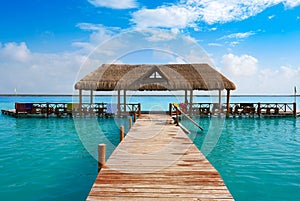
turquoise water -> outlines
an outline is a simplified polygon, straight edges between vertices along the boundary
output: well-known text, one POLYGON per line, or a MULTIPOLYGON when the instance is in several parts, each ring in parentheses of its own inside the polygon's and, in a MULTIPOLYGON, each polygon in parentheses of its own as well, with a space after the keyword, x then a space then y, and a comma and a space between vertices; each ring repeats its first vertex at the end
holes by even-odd
MULTIPOLYGON (((128 130, 128 119, 88 119, 55 118, 43 119, 34 118, 30 119, 22 118, 17 119, 0 115, 0 200, 85 200, 97 174, 97 162, 94 158, 97 151, 97 143, 108 143, 107 158, 118 143, 119 133, 118 129, 120 125, 126 125, 125 130, 128 130)), ((192 131, 191 138, 218 170, 236 200, 300 200, 300 119, 289 118, 273 119, 240 118, 222 119, 196 118, 205 129, 202 133, 183 118, 182 123, 192 131), (212 150, 208 151, 206 144, 212 144, 212 150), (211 138, 211 132, 220 134, 211 138), (213 141, 214 137, 219 139, 214 143, 213 141)), ((0 97, 0 109, 13 108, 15 102, 72 102, 72 97, 0 97)), ((152 108, 156 105, 167 108, 164 104, 170 102, 175 102, 174 97, 137 97, 136 101, 144 103, 142 108, 152 108)), ((103 97, 96 101, 107 101, 110 97, 103 97)), ((272 98, 268 97, 266 102, 271 102, 272 98)), ((290 97, 283 97, 282 100, 290 99, 290 97)), ((199 98, 202 101, 208 97, 199 98)))
POLYGON ((218 122, 212 123, 214 120, 207 118, 196 119, 206 130, 203 132, 199 131, 185 119, 181 122, 192 131, 191 138, 200 150, 204 149, 203 143, 207 138, 207 127, 217 125, 222 127, 221 134, 218 141, 211 152, 207 156, 208 159, 220 173, 230 191, 236 200, 300 200, 300 119, 290 118, 271 118, 267 119, 249 118, 233 118, 218 122))

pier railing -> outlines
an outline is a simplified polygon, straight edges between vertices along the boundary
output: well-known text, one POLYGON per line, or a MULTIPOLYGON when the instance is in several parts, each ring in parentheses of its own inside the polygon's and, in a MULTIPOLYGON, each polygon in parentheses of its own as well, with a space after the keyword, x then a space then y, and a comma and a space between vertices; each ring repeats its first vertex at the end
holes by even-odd
MULTIPOLYGON (((297 117, 297 110, 296 103, 258 103, 230 103, 229 112, 230 116, 259 116, 257 117, 264 116, 292 116, 297 117)), ((193 103, 192 105, 185 103, 180 103, 179 108, 186 113, 192 115, 209 116, 226 114, 227 110, 227 104, 209 103, 193 103)), ((169 114, 175 114, 175 109, 170 106, 169 110, 169 114)))
POLYGON ((51 115, 55 115, 59 117, 64 116, 71 116, 69 117, 76 116, 111 116, 115 114, 120 114, 124 115, 127 114, 132 115, 135 113, 139 115, 141 114, 141 103, 129 103, 119 109, 122 111, 118 111, 117 104, 101 103, 92 103, 94 104, 86 103, 81 104, 77 103, 51 103, 47 102, 45 103, 15 103, 15 109, 12 115, 17 117, 22 115, 25 116, 29 115, 34 116, 41 116, 48 117, 51 115))

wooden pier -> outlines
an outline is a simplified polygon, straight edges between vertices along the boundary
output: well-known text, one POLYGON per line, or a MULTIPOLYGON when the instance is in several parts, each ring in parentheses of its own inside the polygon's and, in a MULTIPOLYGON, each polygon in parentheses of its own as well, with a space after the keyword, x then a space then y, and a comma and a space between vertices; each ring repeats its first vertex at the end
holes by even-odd
POLYGON ((225 200, 234 200, 216 169, 211 165, 180 127, 174 125, 173 120, 169 115, 159 114, 152 114, 150 115, 142 115, 136 122, 127 134, 123 141, 121 142, 101 169, 89 194, 86 200, 225 200))
POLYGON ((117 104, 99 103, 80 103, 82 104, 76 103, 51 103, 47 102, 43 103, 39 103, 15 103, 15 108, 6 110, 5 109, 1 110, 2 114, 15 117, 47 117, 45 118, 52 117, 88 117, 95 116, 100 117, 116 115, 132 115, 135 113, 140 116, 141 110, 141 104, 137 103, 133 104, 133 103, 124 104, 120 107, 117 106, 117 104))

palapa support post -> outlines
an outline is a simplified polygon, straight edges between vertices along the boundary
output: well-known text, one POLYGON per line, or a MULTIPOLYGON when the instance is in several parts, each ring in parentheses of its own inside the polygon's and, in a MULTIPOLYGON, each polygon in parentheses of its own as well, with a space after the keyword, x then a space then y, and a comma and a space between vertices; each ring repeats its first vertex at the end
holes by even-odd
POLYGON ((141 105, 142 104, 138 103, 138 117, 142 116, 141 115, 141 105))
POLYGON ((94 104, 93 103, 93 90, 91 90, 90 93, 90 105, 94 104))
POLYGON ((185 94, 184 103, 188 103, 187 92, 187 90, 185 90, 185 94))
POLYGON ((123 93, 124 91, 123 102, 124 108, 124 112, 126 112, 126 90, 124 89, 123 93))
POLYGON ((222 92, 223 91, 219 90, 219 101, 218 99, 219 107, 219 112, 221 110, 222 98, 222 92))
POLYGON ((228 118, 230 114, 230 91, 231 90, 227 89, 227 106, 226 117, 228 118))
POLYGON ((296 102, 294 102, 293 105, 293 114, 295 118, 297 117, 297 113, 296 102))
POLYGON ((132 127, 132 118, 130 116, 129 121, 129 129, 133 128, 132 127))
POLYGON ((106 144, 98 144, 98 172, 105 166, 106 150, 106 144))
POLYGON ((79 106, 78 110, 79 108, 79 114, 81 118, 82 115, 82 91, 83 90, 79 89, 79 106))
POLYGON ((258 102, 258 105, 257 112, 259 118, 261 114, 261 104, 262 103, 258 102))
POLYGON ((134 118, 134 122, 136 122, 136 112, 133 113, 134 118))
POLYGON ((124 126, 120 126, 120 143, 124 138, 124 126))
POLYGON ((193 105, 193 89, 191 89, 190 92, 190 104, 189 111, 190 117, 192 115, 193 105))
POLYGON ((117 116, 120 117, 121 116, 121 112, 120 99, 120 90, 118 90, 118 101, 117 108, 118 112, 117 110, 117 116))
POLYGON ((172 116, 172 103, 169 103, 169 115, 172 116))

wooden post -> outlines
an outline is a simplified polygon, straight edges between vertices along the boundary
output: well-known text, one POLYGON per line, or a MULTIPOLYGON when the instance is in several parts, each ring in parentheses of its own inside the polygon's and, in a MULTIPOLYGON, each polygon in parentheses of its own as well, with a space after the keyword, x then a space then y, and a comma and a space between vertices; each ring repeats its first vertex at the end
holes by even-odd
POLYGON ((187 92, 187 90, 185 90, 185 94, 184 103, 188 103, 187 92))
POLYGON ((219 112, 221 110, 222 98, 222 92, 223 91, 219 90, 219 102, 218 100, 219 106, 219 112))
POLYGON ((16 117, 18 117, 18 107, 19 103, 17 102, 15 103, 16 117))
POLYGON ((136 112, 133 113, 134 117, 134 122, 136 122, 136 112))
POLYGON ((126 90, 124 88, 124 94, 123 101, 124 103, 123 102, 124 106, 124 112, 126 112, 126 90))
POLYGON ((193 103, 193 89, 191 89, 190 92, 190 101, 189 105, 190 103, 189 111, 190 117, 192 115, 193 103))
POLYGON ((98 144, 98 173, 101 169, 101 168, 105 166, 106 149, 106 145, 104 144, 98 144))
POLYGON ((231 90, 227 89, 227 106, 226 117, 228 118, 230 114, 230 91, 231 90))
POLYGON ((49 104, 50 103, 46 102, 46 116, 48 119, 49 115, 49 104))
POLYGON ((120 126, 120 143, 124 138, 124 126, 120 126))
POLYGON ((179 111, 177 107, 175 107, 176 109, 176 126, 179 126, 179 111))
POLYGON ((94 104, 93 103, 93 90, 91 90, 90 93, 90 105, 94 104))
POLYGON ((81 118, 82 115, 82 91, 83 90, 79 89, 79 105, 78 110, 79 108, 79 114, 81 118))
POLYGON ((258 106, 257 111, 258 116, 260 117, 261 113, 261 104, 262 103, 258 102, 258 106))
POLYGON ((141 105, 142 104, 138 103, 138 117, 142 116, 141 115, 141 105))
POLYGON ((118 90, 118 100, 117 109, 118 111, 117 114, 119 118, 121 114, 120 99, 120 90, 118 90))
POLYGON ((172 103, 169 103, 169 115, 172 116, 172 103))
POLYGON ((130 116, 129 121, 129 129, 133 128, 132 127, 132 118, 130 116))
POLYGON ((295 119, 297 117, 297 113, 296 102, 294 102, 293 105, 293 112, 295 119))
POLYGON ((284 104, 284 112, 288 111, 287 110, 287 104, 284 104))

